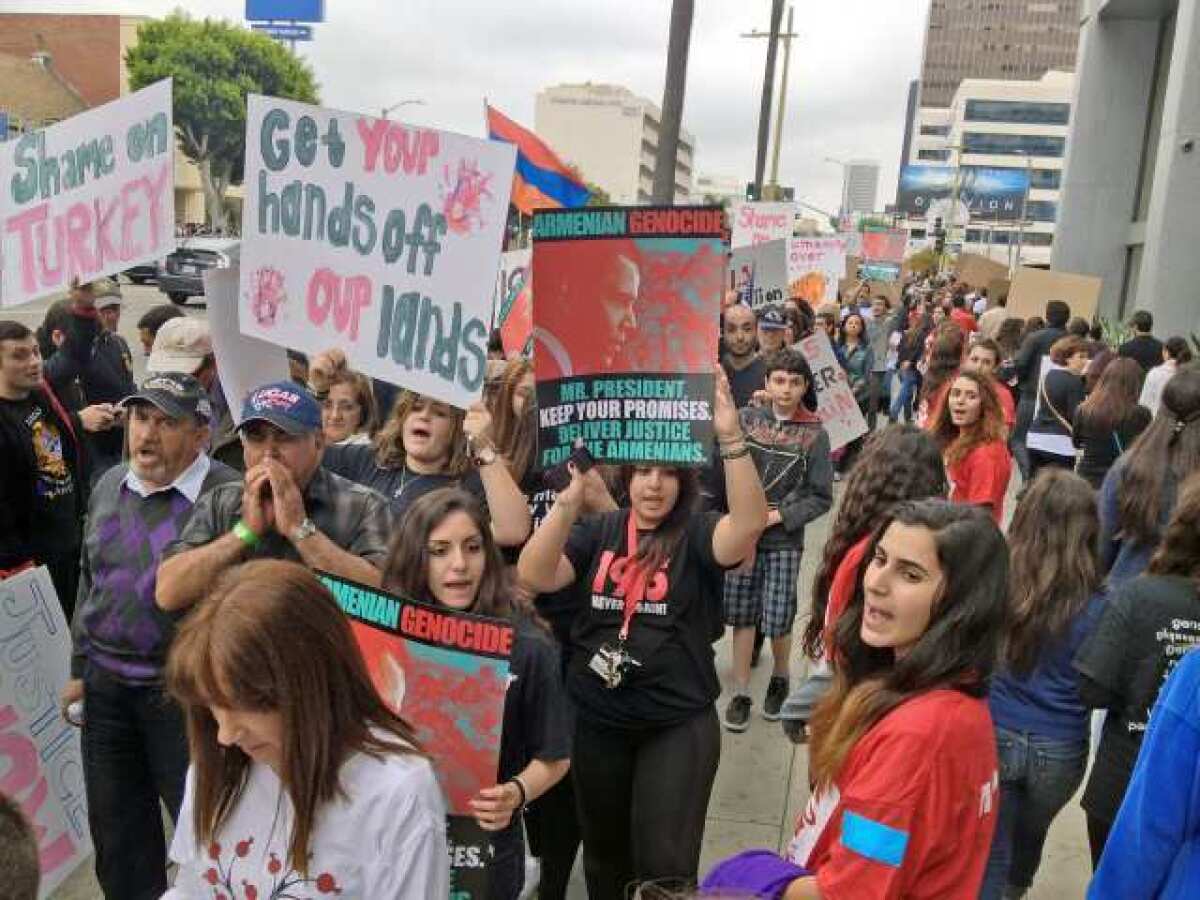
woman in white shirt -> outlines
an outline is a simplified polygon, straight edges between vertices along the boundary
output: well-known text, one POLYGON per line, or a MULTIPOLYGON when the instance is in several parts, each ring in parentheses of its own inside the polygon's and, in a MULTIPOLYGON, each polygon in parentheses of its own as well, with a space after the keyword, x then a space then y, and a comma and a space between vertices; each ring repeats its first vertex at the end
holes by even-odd
POLYGON ((1156 415, 1161 401, 1161 395, 1166 384, 1175 373, 1180 365, 1186 365, 1192 361, 1193 355, 1186 339, 1175 335, 1166 341, 1163 348, 1163 362, 1149 371, 1145 377, 1138 403, 1149 410, 1152 415, 1156 415))
POLYGON ((308 569, 294 563, 265 560, 247 563, 228 572, 180 628, 167 662, 167 687, 185 709, 192 764, 170 856, 180 867, 175 883, 163 900, 207 900, 216 895, 238 900, 308 899, 337 895, 382 900, 426 900, 449 895, 444 803, 431 765, 418 748, 411 728, 381 702, 373 687, 347 621, 331 595, 308 569))

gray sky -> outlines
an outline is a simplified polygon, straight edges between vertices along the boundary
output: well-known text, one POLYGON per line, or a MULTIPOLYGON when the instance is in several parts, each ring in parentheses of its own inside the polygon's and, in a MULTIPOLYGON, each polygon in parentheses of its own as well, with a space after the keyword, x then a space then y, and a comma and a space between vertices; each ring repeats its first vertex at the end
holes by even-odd
MULTIPOLYGON (((316 41, 298 48, 317 73, 324 105, 367 113, 407 98, 421 98, 428 104, 397 110, 394 117, 481 136, 483 96, 520 123, 532 128, 535 94, 543 87, 562 82, 612 82, 661 103, 671 0, 326 0, 326 23, 316 26, 316 41)), ((823 158, 876 158, 882 163, 879 205, 893 201, 908 84, 918 73, 927 0, 798 0, 792 58, 779 180, 796 187, 797 197, 834 212, 840 202, 841 170, 823 158)), ((697 137, 696 171, 752 178, 766 41, 741 39, 739 33, 769 27, 770 0, 696 0, 683 125, 697 137)), ((173 0, 0 0, 0 12, 79 12, 163 15, 180 4, 173 0)), ((187 0, 191 14, 242 20, 245 0, 187 0)))

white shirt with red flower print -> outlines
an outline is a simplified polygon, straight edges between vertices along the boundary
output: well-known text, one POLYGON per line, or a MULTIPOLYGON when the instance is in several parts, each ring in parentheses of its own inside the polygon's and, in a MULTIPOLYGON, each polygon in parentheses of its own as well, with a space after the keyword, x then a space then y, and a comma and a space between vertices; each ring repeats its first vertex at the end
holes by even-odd
POLYGON ((206 847, 198 847, 193 826, 194 772, 189 768, 184 799, 169 856, 180 865, 174 885, 161 900, 319 900, 334 897, 380 900, 422 900, 449 895, 449 873, 444 802, 430 763, 422 757, 389 755, 380 760, 358 752, 344 764, 340 774, 344 795, 320 808, 312 835, 307 875, 292 870, 287 852, 294 816, 292 804, 275 772, 265 764, 253 763, 242 797, 228 820, 206 847))

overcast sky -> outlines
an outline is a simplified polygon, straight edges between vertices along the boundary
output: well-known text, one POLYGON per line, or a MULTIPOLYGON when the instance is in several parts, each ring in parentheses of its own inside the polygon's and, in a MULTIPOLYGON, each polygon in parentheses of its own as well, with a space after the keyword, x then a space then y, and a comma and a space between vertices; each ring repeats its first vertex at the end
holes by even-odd
MULTIPOLYGON (((671 0, 326 0, 326 23, 316 26, 315 42, 298 46, 315 71, 325 106, 370 113, 403 99, 422 99, 427 104, 396 111, 394 117, 481 136, 483 97, 527 127, 533 127, 534 96, 541 88, 561 82, 615 82, 661 104, 671 0)), ((909 81, 918 75, 923 28, 930 0, 803 0, 798 2, 780 170, 780 182, 796 186, 797 198, 835 212, 840 200, 842 170, 824 159, 876 158, 883 165, 878 206, 893 201, 909 81)), ((739 38, 740 33, 769 27, 770 0, 696 0, 683 125, 696 136, 696 172, 733 175, 745 182, 753 176, 766 41, 739 38)), ((180 4, 175 0, 0 0, 0 12, 79 12, 163 15, 180 4)), ((242 20, 245 0, 187 0, 192 15, 242 20)))

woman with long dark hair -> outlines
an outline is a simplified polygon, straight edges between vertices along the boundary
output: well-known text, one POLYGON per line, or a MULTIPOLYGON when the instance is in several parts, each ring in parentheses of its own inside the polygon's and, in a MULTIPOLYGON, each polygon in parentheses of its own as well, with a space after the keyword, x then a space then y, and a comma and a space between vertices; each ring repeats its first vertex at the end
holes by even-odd
POLYGON ((946 401, 942 403, 931 426, 932 433, 942 451, 951 485, 950 501, 986 505, 998 524, 1003 520, 1004 500, 1011 475, 1012 461, 1006 442, 1007 429, 993 379, 976 371, 959 371, 950 383, 946 401))
MULTIPOLYGON (((839 331, 837 344, 842 353, 843 367, 846 373, 850 388, 861 413, 865 416, 869 415, 870 387, 875 360, 874 351, 868 341, 865 316, 854 310, 843 319, 839 331)), ((849 443, 845 448, 838 464, 839 471, 843 476, 852 469, 861 449, 862 441, 861 437, 849 443)))
POLYGON ((911 314, 911 322, 903 334, 897 349, 897 365, 900 381, 900 387, 893 399, 889 413, 889 420, 896 423, 902 412, 906 422, 912 422, 914 401, 921 387, 922 376, 919 367, 924 351, 926 338, 933 326, 931 318, 918 309, 911 314))
POLYGON ((556 784, 568 773, 570 742, 565 693, 558 673, 558 653, 548 629, 531 615, 515 606, 504 562, 483 511, 475 498, 461 489, 444 488, 425 495, 412 505, 404 527, 393 536, 383 576, 383 588, 411 599, 486 616, 511 619, 516 633, 510 660, 510 684, 505 698, 498 777, 494 786, 484 789, 473 802, 475 818, 482 828, 493 833, 489 870, 489 896, 494 900, 516 900, 524 885, 524 844, 521 827, 521 810, 556 784))
POLYGON ((1174 506, 1179 484, 1191 473, 1200 470, 1200 367, 1181 367, 1164 389, 1159 411, 1150 425, 1107 473, 1100 489, 1100 509, 1102 565, 1112 588, 1143 572, 1148 563, 1174 506))
POLYGON ((1000 762, 1000 812, 980 900, 1025 896, 1040 865, 1046 834, 1052 822, 1083 781, 1088 757, 1088 711, 1082 703, 1072 661, 1078 649, 1094 630, 1104 606, 1097 546, 1098 526, 1095 493, 1081 477, 1058 468, 1047 468, 1036 477, 1017 506, 1008 534, 1010 553, 1010 592, 998 666, 988 694, 1000 762))
POLYGON ((933 337, 928 358, 928 363, 918 397, 917 425, 928 428, 934 417, 934 401, 962 366, 966 345, 966 334, 957 324, 948 321, 938 328, 933 337))
POLYGON ((585 479, 572 467, 572 478, 522 552, 517 570, 523 583, 544 594, 576 584, 590 599, 573 626, 568 688, 577 712, 572 768, 577 793, 589 897, 619 900, 634 883, 666 879, 685 884, 695 880, 709 797, 720 754, 720 729, 713 704, 720 692, 711 644, 723 635, 722 589, 724 572, 746 560, 767 523, 767 502, 723 372, 718 368, 714 424, 724 468, 728 514, 697 514, 695 470, 658 466, 625 466, 622 472, 630 507, 580 521, 585 479))
POLYGON ((1143 375, 1140 365, 1130 358, 1117 358, 1106 366, 1095 387, 1079 406, 1072 422, 1074 444, 1081 452, 1075 471, 1098 490, 1108 471, 1119 457, 1150 424, 1152 417, 1150 411, 1138 403, 1143 375))
POLYGON ((1093 868, 1097 865, 1128 784, 1148 722, 1149 714, 1165 678, 1186 651, 1200 643, 1200 472, 1193 473, 1182 485, 1174 511, 1145 574, 1128 581, 1112 593, 1097 629, 1075 658, 1082 700, 1088 707, 1107 710, 1101 739, 1081 803, 1086 813, 1093 868))
POLYGON ((854 598, 834 629, 835 682, 813 719, 809 772, 813 790, 787 851, 794 877, 780 893, 785 900, 818 900, 823 897, 894 897, 976 900, 993 835, 999 798, 995 739, 985 699, 987 680, 992 671, 1008 587, 1008 552, 999 529, 984 511, 938 500, 901 503, 877 526, 854 598))
POLYGON ((213 897, 330 896, 416 900, 447 896, 449 885, 444 804, 431 765, 419 749, 412 728, 384 705, 372 684, 348 622, 333 597, 307 568, 295 563, 265 560, 246 563, 227 572, 181 625, 169 653, 166 686, 186 711, 191 765, 170 856, 180 867, 168 900, 200 900, 213 897))

